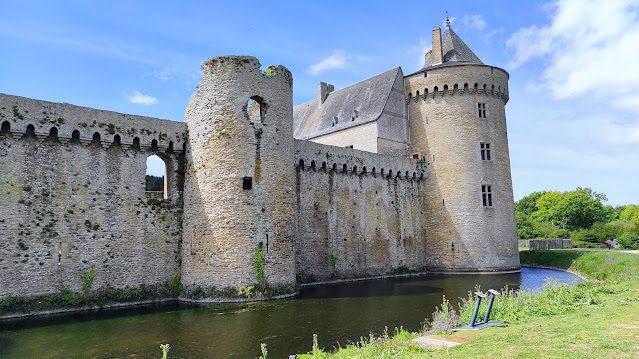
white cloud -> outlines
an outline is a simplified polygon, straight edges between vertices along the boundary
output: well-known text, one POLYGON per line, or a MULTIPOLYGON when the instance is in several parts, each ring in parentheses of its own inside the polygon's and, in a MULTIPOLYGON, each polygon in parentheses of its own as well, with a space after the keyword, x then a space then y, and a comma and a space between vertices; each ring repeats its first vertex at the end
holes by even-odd
POLYGON ((522 28, 512 35, 506 45, 514 50, 514 56, 510 63, 509 68, 516 68, 533 59, 541 59, 544 67, 541 77, 543 86, 547 88, 555 99, 579 98, 588 98, 608 104, 618 109, 628 110, 639 114, 639 60, 639 3, 635 0, 596 1, 592 0, 559 0, 547 7, 550 13, 550 24, 541 26, 537 25, 522 28))
POLYGON ((334 50, 332 54, 323 59, 317 63, 310 65, 307 71, 310 75, 317 75, 325 71, 335 69, 344 69, 347 65, 347 58, 343 51, 339 50, 334 50))
POLYGON ((127 100, 131 103, 149 106, 154 105, 159 103, 158 99, 152 96, 143 94, 136 90, 135 90, 128 94, 127 96, 127 100))
POLYGON ((474 14, 472 15, 467 15, 463 16, 462 21, 464 25, 472 29, 480 31, 484 29, 487 25, 485 21, 482 17, 481 15, 474 14))

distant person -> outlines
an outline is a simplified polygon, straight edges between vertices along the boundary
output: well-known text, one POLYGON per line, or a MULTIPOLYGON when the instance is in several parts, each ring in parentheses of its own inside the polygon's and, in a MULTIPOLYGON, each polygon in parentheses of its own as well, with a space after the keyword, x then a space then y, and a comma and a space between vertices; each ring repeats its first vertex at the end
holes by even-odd
POLYGON ((612 242, 613 243, 613 247, 617 249, 619 248, 619 242, 617 238, 614 238, 612 242))
POLYGON ((612 245, 612 242, 609 238, 608 241, 607 239, 605 243, 606 245, 608 250, 610 250, 612 245))

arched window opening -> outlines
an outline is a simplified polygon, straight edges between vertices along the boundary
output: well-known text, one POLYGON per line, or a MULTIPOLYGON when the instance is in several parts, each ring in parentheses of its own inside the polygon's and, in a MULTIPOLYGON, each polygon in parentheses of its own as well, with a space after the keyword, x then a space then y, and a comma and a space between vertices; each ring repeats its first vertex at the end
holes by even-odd
POLYGON ((337 169, 337 164, 335 163, 333 163, 332 168, 333 171, 335 172, 337 169))
POLYGON ((170 141, 169 143, 167 152, 170 153, 172 153, 174 150, 174 145, 173 141, 170 141))
POLYGON ((151 150, 153 151, 157 151, 158 149, 158 143, 157 139, 153 139, 151 143, 151 150))
POLYGON ((353 173, 357 173, 357 166, 353 166, 353 170, 352 171, 353 173))
POLYGON ((304 170, 304 160, 302 159, 300 159, 299 164, 299 168, 302 170, 304 170))
POLYGON ((34 125, 30 124, 29 124, 26 129, 26 137, 29 138, 36 138, 35 129, 34 125))
POLYGON ((343 164, 342 168, 342 172, 345 173, 347 173, 347 165, 345 164, 343 164))
POLYGON ((362 174, 366 174, 367 173, 367 169, 366 166, 363 166, 362 170, 362 174))
POLYGON ((93 135, 92 139, 92 143, 95 144, 100 144, 101 140, 101 135, 97 132, 96 131, 93 135))
POLYGON ((314 160, 312 160, 311 163, 311 167, 314 171, 316 168, 316 164, 314 160))
POLYGON ((264 117, 266 108, 264 102, 262 98, 258 96, 252 96, 246 103, 244 110, 249 121, 256 123, 264 123, 264 117))
POLYGON ((58 136, 58 131, 56 127, 52 127, 49 132, 47 139, 48 140, 53 140, 53 141, 57 140, 58 136))
POLYGON ((80 134, 79 130, 75 130, 72 132, 72 136, 71 141, 73 143, 79 143, 80 141, 80 134))
POLYGON ((392 170, 389 170, 388 173, 388 177, 391 178, 392 176, 392 170))
POLYGON ((136 136, 133 140, 132 145, 131 147, 136 150, 140 150, 140 139, 137 137, 136 136))
POLYGON ((321 169, 325 171, 326 169, 326 162, 322 162, 321 169))
POLYGON ((409 173, 407 170, 405 173, 405 178, 408 179, 409 177, 409 173))
POLYGON ((469 86, 468 83, 464 83, 463 90, 464 88, 464 92, 468 91, 469 86))
POLYGON ((371 172, 373 175, 374 177, 376 174, 376 169, 377 168, 373 167, 371 172))
POLYGON ((0 129, 0 134, 4 135, 10 133, 10 124, 8 121, 4 121, 1 126, 0 129))
POLYGON ((114 145, 116 146, 120 146, 121 144, 121 138, 117 133, 114 137, 113 142, 114 145))
POLYGON ((166 162, 160 157, 156 155, 147 156, 146 164, 145 187, 147 199, 161 200, 168 199, 168 190, 167 167, 166 162))

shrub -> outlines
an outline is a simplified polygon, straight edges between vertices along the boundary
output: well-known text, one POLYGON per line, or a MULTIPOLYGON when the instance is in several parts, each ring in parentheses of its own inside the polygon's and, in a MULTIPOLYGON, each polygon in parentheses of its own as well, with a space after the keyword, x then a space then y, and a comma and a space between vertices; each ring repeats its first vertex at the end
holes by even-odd
POLYGON ((460 320, 459 316, 455 310, 450 304, 444 295, 443 300, 441 306, 437 307, 433 313, 432 317, 432 321, 430 324, 430 331, 435 334, 447 334, 451 333, 453 328, 454 328, 458 325, 460 320))
POLYGON ((625 232, 618 238, 620 243, 623 248, 632 249, 639 249, 639 233, 636 232, 638 231, 628 231, 630 232, 625 232))
POLYGON ((89 298, 90 293, 91 289, 92 286, 96 276, 96 271, 92 268, 91 267, 82 277, 82 288, 83 296, 85 299, 89 298))
POLYGON ((178 272, 173 275, 169 280, 169 285, 170 291, 173 297, 178 297, 181 293, 183 289, 181 281, 181 274, 178 272))

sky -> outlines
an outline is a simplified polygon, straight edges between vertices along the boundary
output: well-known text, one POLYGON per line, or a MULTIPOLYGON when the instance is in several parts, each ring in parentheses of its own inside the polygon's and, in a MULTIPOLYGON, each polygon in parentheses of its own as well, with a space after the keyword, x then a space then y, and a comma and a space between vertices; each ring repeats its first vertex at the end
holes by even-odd
POLYGON ((510 73, 510 100, 506 108, 515 200, 539 190, 569 190, 582 186, 607 195, 609 204, 616 205, 639 202, 639 0, 589 1, 585 0, 525 1, 327 1, 316 2, 200 1, 52 1, 4 0, 0 20, 0 92, 15 95, 181 121, 187 104, 201 77, 200 64, 208 58, 223 55, 255 55, 264 67, 280 63, 290 69, 294 77, 294 104, 299 104, 315 98, 319 80, 333 84, 339 89, 400 65, 406 75, 422 67, 423 53, 430 48, 432 27, 443 26, 448 12, 454 29, 484 63, 503 68, 510 73))

